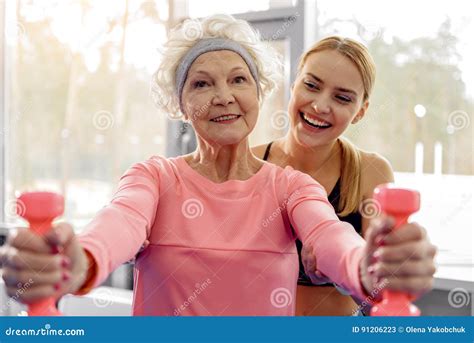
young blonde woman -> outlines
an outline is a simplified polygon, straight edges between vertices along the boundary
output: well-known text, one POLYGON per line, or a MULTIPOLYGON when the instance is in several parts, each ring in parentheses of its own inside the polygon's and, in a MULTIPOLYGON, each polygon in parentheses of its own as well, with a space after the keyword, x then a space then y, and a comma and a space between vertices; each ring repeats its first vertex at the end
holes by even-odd
MULTIPOLYGON (((325 188, 329 199, 340 219, 350 223, 360 235, 364 236, 369 225, 369 218, 363 215, 364 200, 369 201, 376 185, 393 181, 393 172, 387 160, 377 154, 360 150, 349 141, 341 136, 351 124, 355 124, 363 118, 369 105, 369 99, 375 79, 375 65, 368 51, 362 44, 350 39, 332 36, 318 42, 303 54, 298 67, 297 77, 293 85, 288 109, 291 126, 286 136, 271 143, 256 147, 252 150, 259 157, 282 167, 290 166, 311 176, 325 188)), ((350 315, 357 312, 357 305, 350 296, 345 295, 334 287, 332 283, 314 284, 317 260, 306 251, 307 247, 302 248, 301 242, 297 241, 300 263, 300 270, 297 290, 296 315, 350 315)), ((376 273, 383 277, 386 266, 381 262, 376 265, 376 273)), ((412 279, 413 284, 419 281, 412 279)))

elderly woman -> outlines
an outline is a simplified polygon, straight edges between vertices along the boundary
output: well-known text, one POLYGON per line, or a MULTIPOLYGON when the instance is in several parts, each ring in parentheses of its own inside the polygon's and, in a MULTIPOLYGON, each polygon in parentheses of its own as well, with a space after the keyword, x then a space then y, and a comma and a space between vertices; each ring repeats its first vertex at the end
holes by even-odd
MULTIPOLYGON (((390 220, 373 223, 365 243, 349 224, 339 221, 327 198, 324 188, 310 177, 289 167, 284 169, 256 158, 249 148, 248 137, 256 123, 262 98, 273 88, 272 76, 276 71, 277 59, 259 40, 257 35, 246 22, 226 16, 213 16, 199 22, 200 37, 196 40, 188 35, 189 21, 172 32, 160 67, 155 78, 155 89, 160 91, 159 101, 171 111, 181 111, 185 119, 191 122, 198 138, 198 149, 191 154, 174 158, 154 157, 132 166, 123 176, 111 203, 97 214, 83 234, 75 236, 70 225, 57 225, 45 241, 24 230, 12 237, 1 255, 5 265, 3 276, 10 295, 15 293, 15 287, 31 278, 35 281, 20 297, 26 303, 48 296, 60 296, 68 292, 83 294, 100 284, 115 268, 135 255, 146 239, 150 243, 138 256, 135 265, 133 315, 294 315, 298 260, 295 244, 296 237, 314 248, 319 270, 360 299, 367 297, 381 281, 371 276, 370 269, 376 238, 386 234, 390 228, 390 220), (60 254, 51 254, 51 246, 60 246, 60 254)), ((423 250, 428 243, 424 236, 403 246, 403 236, 390 246, 402 259, 395 263, 394 276, 403 280, 406 266, 412 259, 415 251, 423 250)), ((408 225, 402 229, 412 236, 421 229, 415 225, 408 225)), ((430 266, 433 260, 427 257, 422 260, 424 266, 430 266)))

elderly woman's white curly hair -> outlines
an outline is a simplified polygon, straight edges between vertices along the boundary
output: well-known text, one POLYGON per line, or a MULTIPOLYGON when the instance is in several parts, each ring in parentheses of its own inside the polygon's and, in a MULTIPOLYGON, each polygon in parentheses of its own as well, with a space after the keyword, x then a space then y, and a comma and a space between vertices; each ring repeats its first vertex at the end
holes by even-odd
POLYGON ((155 103, 162 110, 167 113, 169 117, 178 119, 183 115, 180 110, 178 97, 176 93, 176 71, 183 58, 189 50, 198 40, 208 38, 226 38, 240 43, 249 53, 254 60, 257 68, 261 92, 259 97, 261 101, 274 90, 281 75, 282 64, 275 50, 269 45, 260 40, 260 35, 246 21, 237 19, 229 15, 212 15, 201 20, 189 19, 180 24, 170 32, 169 38, 164 47, 163 56, 158 69, 153 76, 151 88, 151 93, 155 103))

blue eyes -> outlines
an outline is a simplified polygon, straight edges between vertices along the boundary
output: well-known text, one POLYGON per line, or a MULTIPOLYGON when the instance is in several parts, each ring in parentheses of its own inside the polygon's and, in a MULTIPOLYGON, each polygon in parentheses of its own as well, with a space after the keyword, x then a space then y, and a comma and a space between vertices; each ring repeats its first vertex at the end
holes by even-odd
POLYGON ((336 98, 342 101, 347 102, 351 102, 352 100, 351 98, 343 96, 336 96, 336 98))
MULTIPOLYGON (((305 87, 312 91, 319 91, 320 89, 320 87, 316 84, 308 81, 304 81, 305 87)), ((336 95, 335 98, 339 101, 344 103, 348 103, 353 101, 352 100, 350 97, 341 95, 336 95)))
POLYGON ((308 88, 313 89, 319 90, 319 88, 317 87, 318 86, 310 82, 304 82, 304 83, 308 88))
POLYGON ((202 88, 207 85, 207 82, 205 81, 197 81, 193 83, 193 88, 202 88))
MULTIPOLYGON (((192 83, 192 87, 196 89, 201 88, 203 88, 210 85, 210 83, 206 81, 202 80, 198 80, 192 83)), ((243 76, 238 76, 234 78, 232 82, 237 84, 241 84, 247 81, 247 78, 243 76)))
POLYGON ((239 76, 235 78, 234 81, 236 83, 242 83, 246 81, 247 80, 246 78, 242 76, 239 76))

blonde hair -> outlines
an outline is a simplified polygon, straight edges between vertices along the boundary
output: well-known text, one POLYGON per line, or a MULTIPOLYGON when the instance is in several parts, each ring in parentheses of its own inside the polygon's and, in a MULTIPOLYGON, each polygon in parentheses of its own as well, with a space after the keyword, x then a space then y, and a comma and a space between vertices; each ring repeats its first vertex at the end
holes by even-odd
MULTIPOLYGON (((362 44, 354 40, 337 36, 330 36, 319 41, 302 54, 298 67, 298 74, 302 70, 309 56, 314 53, 326 50, 335 50, 353 62, 357 68, 362 78, 364 94, 363 95, 363 104, 369 99, 375 82, 376 70, 375 64, 367 48, 362 44)), ((346 138, 339 136, 338 140, 342 153, 341 171, 340 196, 336 210, 339 216, 346 216, 359 210, 359 207, 362 200, 361 187, 361 154, 357 147, 346 138)))
POLYGON ((361 178, 361 154, 355 145, 346 138, 342 137, 337 138, 341 148, 342 163, 341 161, 340 192, 340 196, 336 210, 337 214, 342 217, 358 211, 362 200, 361 188, 360 184, 361 178))
POLYGON ((183 58, 189 50, 199 39, 214 38, 226 38, 237 42, 245 48, 254 60, 257 68, 260 89, 259 100, 261 101, 275 89, 278 81, 281 76, 282 64, 275 50, 267 44, 261 41, 259 33, 252 28, 246 21, 235 18, 229 15, 213 15, 199 20, 193 19, 187 19, 172 30, 162 52, 162 60, 152 79, 151 93, 155 103, 160 109, 177 119, 181 118, 183 114, 180 110, 178 97, 176 93, 176 71, 183 58))

